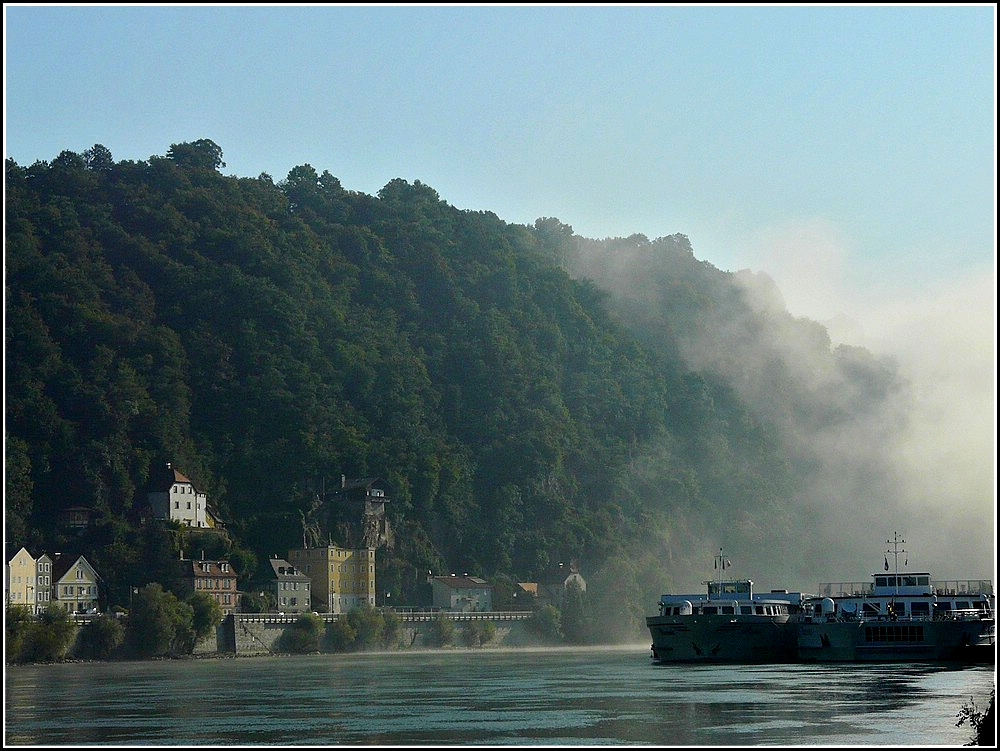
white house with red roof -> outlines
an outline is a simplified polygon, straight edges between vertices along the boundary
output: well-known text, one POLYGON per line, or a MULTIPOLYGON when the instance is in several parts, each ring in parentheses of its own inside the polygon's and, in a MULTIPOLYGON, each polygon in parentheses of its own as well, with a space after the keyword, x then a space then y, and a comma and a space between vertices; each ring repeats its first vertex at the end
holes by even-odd
POLYGON ((205 493, 198 490, 192 481, 168 462, 162 469, 152 470, 147 495, 147 499, 154 518, 174 520, 188 527, 206 528, 222 527, 221 522, 209 506, 205 493))

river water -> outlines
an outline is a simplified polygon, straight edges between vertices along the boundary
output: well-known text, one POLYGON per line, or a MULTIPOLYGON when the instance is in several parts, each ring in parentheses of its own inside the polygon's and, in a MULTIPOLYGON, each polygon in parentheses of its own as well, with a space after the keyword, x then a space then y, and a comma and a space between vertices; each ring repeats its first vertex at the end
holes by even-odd
POLYGON ((526 649, 407 651, 390 653, 7 666, 5 679, 5 745, 255 745, 745 745, 965 745, 972 737, 970 726, 955 727, 960 707, 972 698, 984 712, 996 679, 994 666, 957 668, 931 664, 905 665, 660 666, 650 663, 648 645, 625 648, 532 650, 526 649))

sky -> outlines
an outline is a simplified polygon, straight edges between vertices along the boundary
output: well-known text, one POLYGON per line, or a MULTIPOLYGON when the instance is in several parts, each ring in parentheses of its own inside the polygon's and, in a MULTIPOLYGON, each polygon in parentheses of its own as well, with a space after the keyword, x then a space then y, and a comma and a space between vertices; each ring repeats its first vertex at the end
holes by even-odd
POLYGON ((373 194, 394 178, 423 182, 457 208, 490 211, 510 223, 531 224, 537 217, 555 217, 585 237, 688 235, 697 257, 727 272, 748 268, 774 277, 791 313, 825 323, 834 340, 892 354, 916 383, 920 408, 908 461, 923 472, 914 484, 941 492, 931 508, 973 494, 977 513, 996 509, 996 5, 516 5, 46 6, 7 4, 4 8, 4 156, 24 166, 102 143, 118 162, 165 155, 172 144, 209 138, 223 148, 224 174, 280 179, 303 163, 337 176, 346 189, 373 194))

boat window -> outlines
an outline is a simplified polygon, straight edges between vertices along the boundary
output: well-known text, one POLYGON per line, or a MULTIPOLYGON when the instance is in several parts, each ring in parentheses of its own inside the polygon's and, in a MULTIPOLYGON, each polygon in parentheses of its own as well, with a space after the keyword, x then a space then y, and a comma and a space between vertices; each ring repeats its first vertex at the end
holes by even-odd
POLYGON ((745 615, 748 614, 752 614, 753 610, 752 606, 746 605, 742 605, 744 606, 740 606, 740 613, 745 615))
POLYGON ((927 615, 930 611, 930 602, 926 601, 915 601, 910 603, 911 615, 927 615))
POLYGON ((916 586, 917 582, 916 577, 912 576, 906 576, 902 577, 904 586, 916 586))
POLYGON ((721 609, 722 614, 726 615, 730 615, 735 614, 735 610, 733 606, 722 606, 721 609))
POLYGON ((919 585, 926 586, 930 584, 929 576, 919 576, 917 580, 919 585))
POLYGON ((757 615, 764 615, 764 610, 763 606, 757 605, 755 609, 757 615))
POLYGON ((960 601, 956 603, 956 608, 959 609, 969 609, 969 603, 964 601, 960 601))
POLYGON ((877 614, 880 610, 880 603, 876 602, 864 602, 863 605, 863 613, 870 615, 877 614))
POLYGON ((704 615, 714 615, 718 613, 717 607, 713 606, 704 607, 703 612, 704 615))
POLYGON ((882 587, 893 586, 889 582, 890 577, 880 576, 876 576, 875 582, 877 587, 882 587))

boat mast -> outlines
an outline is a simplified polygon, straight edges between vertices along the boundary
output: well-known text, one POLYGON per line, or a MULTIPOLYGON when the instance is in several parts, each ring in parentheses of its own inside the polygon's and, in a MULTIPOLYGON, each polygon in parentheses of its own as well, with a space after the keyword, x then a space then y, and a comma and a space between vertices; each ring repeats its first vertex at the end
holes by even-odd
MULTIPOLYGON (((722 573, 730 564, 724 556, 723 553, 723 548, 720 547, 719 554, 714 557, 714 561, 716 573, 716 592, 721 594, 722 573)), ((711 599, 711 588, 708 595, 708 599, 711 599)))
MULTIPOLYGON (((899 546, 905 543, 905 540, 899 537, 898 533, 894 531, 893 539, 885 541, 893 547, 887 550, 886 554, 892 553, 894 557, 894 592, 898 595, 898 555, 901 553, 906 553, 905 549, 901 549, 899 546)), ((887 558, 885 563, 888 563, 887 558)))

